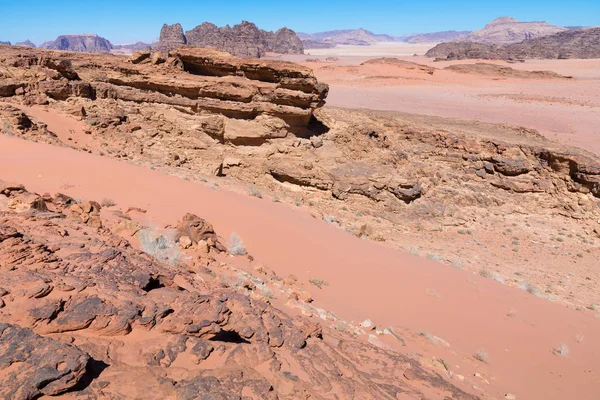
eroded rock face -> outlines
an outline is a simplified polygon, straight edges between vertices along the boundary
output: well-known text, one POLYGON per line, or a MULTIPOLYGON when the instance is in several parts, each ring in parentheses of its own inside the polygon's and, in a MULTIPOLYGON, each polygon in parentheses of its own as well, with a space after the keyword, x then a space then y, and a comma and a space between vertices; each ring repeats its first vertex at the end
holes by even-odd
MULTIPOLYGON (((4 56, 0 62, 2 66, 10 71, 13 78, 0 82, 0 97, 12 97, 20 93, 29 104, 44 104, 51 100, 64 101, 71 98, 110 99, 139 103, 165 104, 189 109, 193 113, 253 121, 249 134, 250 140, 284 137, 295 128, 306 128, 314 110, 322 106, 328 93, 328 86, 317 81, 310 69, 287 62, 237 58, 225 53, 207 49, 185 47, 172 52, 169 57, 162 53, 136 52, 128 63, 124 58, 113 56, 87 56, 22 49, 4 56), (35 70, 36 74, 30 74, 27 70, 35 70)), ((234 132, 240 124, 219 122, 218 127, 210 123, 206 132, 222 140, 245 137, 243 131, 234 132)), ((171 27, 167 27, 163 36, 172 39, 171 27)))
MULTIPOLYGON (((292 317, 264 301, 229 286, 219 274, 225 264, 206 257, 210 271, 197 265, 165 264, 131 247, 127 241, 102 228, 69 218, 73 200, 64 195, 43 196, 47 211, 30 210, 26 212, 0 211, 0 361, 0 395, 4 398, 33 399, 43 395, 56 396, 68 391, 77 396, 93 398, 128 398, 142 396, 150 399, 207 397, 229 399, 328 398, 395 399, 399 395, 422 396, 418 387, 424 383, 461 399, 477 399, 447 382, 436 373, 426 371, 416 360, 323 328, 306 317, 292 317), (401 378, 409 373, 411 382, 401 378)), ((188 214, 180 225, 180 231, 195 240, 212 239, 215 234, 210 223, 188 214)), ((42 197, 16 184, 0 182, 0 202, 24 196, 42 197)), ((93 210, 93 200, 78 205, 93 210)))

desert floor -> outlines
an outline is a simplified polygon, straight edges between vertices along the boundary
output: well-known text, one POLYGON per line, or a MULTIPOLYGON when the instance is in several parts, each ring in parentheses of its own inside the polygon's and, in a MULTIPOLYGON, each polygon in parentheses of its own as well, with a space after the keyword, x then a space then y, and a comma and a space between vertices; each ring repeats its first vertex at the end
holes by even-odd
MULTIPOLYGON (((361 239, 317 217, 314 209, 248 196, 247 183, 202 175, 179 177, 166 167, 150 168, 69 147, 74 145, 94 148, 94 139, 86 133, 86 123, 50 107, 17 105, 20 109, 47 125, 62 143, 60 147, 0 135, 0 179, 24 184, 32 193, 64 193, 82 200, 113 199, 119 209, 144 208, 145 224, 161 227, 171 225, 189 212, 211 221, 219 235, 239 234, 253 258, 282 277, 293 275, 314 298, 314 319, 342 330, 370 318, 380 330, 391 327, 402 339, 364 334, 360 339, 413 356, 465 391, 486 399, 547 399, 597 399, 600 392, 600 314, 596 311, 599 248, 595 241, 580 258, 574 254, 582 247, 560 247, 548 238, 568 233, 565 246, 575 243, 580 222, 573 220, 562 226, 528 225, 525 216, 515 213, 473 224, 473 231, 415 232, 405 228, 387 243, 361 239), (504 275, 526 272, 559 290, 561 299, 580 296, 577 310, 572 302, 553 301, 477 273, 489 260, 508 259, 501 267, 504 275), (461 253, 461 261, 474 267, 463 270, 407 252, 416 243, 426 249, 461 253), (518 254, 503 244, 520 240, 523 247, 518 254), (326 283, 319 289, 310 284, 316 279, 326 283)), ((387 44, 370 48, 345 47, 310 51, 310 56, 279 56, 311 66, 319 80, 331 85, 327 106, 393 111, 463 120, 473 120, 534 129, 547 137, 600 155, 600 60, 527 61, 521 64, 494 63, 522 71, 548 70, 564 76, 507 77, 500 74, 462 73, 443 69, 454 64, 474 64, 474 61, 435 62, 420 55, 431 46, 387 44), (371 58, 397 56, 408 63, 363 63, 371 58)), ((241 258, 227 257, 230 262, 251 273, 256 264, 241 258)), ((298 309, 289 310, 285 297, 276 295, 272 304, 291 313, 301 313, 298 309)), ((444 119, 426 119, 427 124, 450 126, 444 119)), ((443 398, 440 394, 422 389, 430 399, 443 398)))
POLYGON ((490 61, 470 60, 443 62, 436 62, 422 55, 434 45, 421 44, 417 45, 389 43, 371 47, 347 46, 330 49, 306 50, 311 56, 285 56, 285 58, 302 63, 312 68, 319 79, 329 83, 331 87, 328 104, 334 106, 399 111, 429 115, 475 120, 533 128, 548 137, 568 144, 575 145, 600 154, 600 60, 528 60, 524 63, 509 64, 501 61, 492 62, 498 65, 526 71, 552 71, 574 79, 523 79, 507 77, 457 73, 443 68, 458 64, 471 64, 490 61), (394 65, 360 65, 366 61, 378 57, 394 57, 436 68, 433 75, 394 65))

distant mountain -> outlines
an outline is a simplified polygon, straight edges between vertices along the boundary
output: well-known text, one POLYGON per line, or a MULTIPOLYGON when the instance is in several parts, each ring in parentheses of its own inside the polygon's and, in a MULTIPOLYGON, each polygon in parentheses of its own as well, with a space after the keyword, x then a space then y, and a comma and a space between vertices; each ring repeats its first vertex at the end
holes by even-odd
POLYGON ((332 42, 327 42, 319 41, 311 39, 303 39, 302 41, 305 49, 317 49, 332 48, 336 47, 336 44, 332 42))
POLYGON ((36 48, 36 45, 32 42, 29 40, 24 40, 26 41, 16 43, 15 46, 27 47, 36 48))
POLYGON ((42 48, 69 51, 95 53, 109 53, 113 47, 111 43, 106 39, 94 34, 82 34, 80 35, 61 35, 56 40, 45 42, 39 46, 42 48))
POLYGON ((532 39, 527 39, 519 43, 504 45, 493 45, 473 42, 443 43, 436 46, 427 52, 426 56, 449 60, 472 59, 500 59, 504 60, 529 59, 583 59, 600 58, 600 27, 575 30, 565 30, 556 34, 532 39))
POLYGON ((150 48, 154 45, 153 44, 142 42, 135 42, 137 43, 129 44, 117 45, 113 45, 112 49, 115 50, 128 50, 132 51, 145 50, 150 48))
POLYGON ((522 22, 510 17, 504 17, 496 18, 482 29, 474 31, 459 40, 464 41, 491 44, 505 44, 518 43, 524 40, 537 38, 555 34, 567 30, 566 28, 548 24, 545 22, 522 22))
POLYGON ((6 45, 10 46, 11 44, 11 42, 5 41, 0 41, 0 45, 6 45))
POLYGON ((181 24, 169 25, 165 24, 161 30, 159 43, 155 46, 159 51, 168 52, 184 45, 217 49, 237 56, 259 58, 270 52, 285 54, 304 54, 304 45, 294 31, 286 28, 282 28, 275 32, 261 30, 253 23, 244 20, 241 24, 231 26, 219 27, 207 21, 184 33, 181 24))
POLYGON ((376 34, 370 31, 360 28, 361 29, 338 30, 314 33, 313 34, 305 33, 299 33, 298 36, 309 45, 313 44, 317 45, 320 42, 336 45, 356 45, 367 46, 372 45, 378 42, 389 42, 398 41, 393 36, 382 34, 376 34))
POLYGON ((423 43, 439 43, 453 41, 466 37, 472 31, 457 31, 452 30, 448 31, 434 32, 432 33, 418 34, 410 37, 406 39, 406 42, 414 44, 423 43))

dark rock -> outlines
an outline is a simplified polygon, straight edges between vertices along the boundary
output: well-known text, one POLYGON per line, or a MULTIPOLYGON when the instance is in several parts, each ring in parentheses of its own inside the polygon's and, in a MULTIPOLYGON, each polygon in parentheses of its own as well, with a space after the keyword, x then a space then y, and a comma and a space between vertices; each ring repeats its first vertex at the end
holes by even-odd
POLYGON ((76 386, 86 372, 86 367, 90 358, 87 354, 76 348, 51 339, 39 336, 28 329, 24 329, 17 326, 4 323, 0 323, 0 374, 5 370, 11 370, 0 386, 0 397, 7 399, 33 399, 42 395, 51 396, 63 393, 76 386))
POLYGON ((182 26, 178 23, 172 25, 164 24, 161 30, 160 35, 159 44, 155 47, 159 52, 167 53, 172 50, 179 48, 187 43, 186 36, 184 35, 182 26))

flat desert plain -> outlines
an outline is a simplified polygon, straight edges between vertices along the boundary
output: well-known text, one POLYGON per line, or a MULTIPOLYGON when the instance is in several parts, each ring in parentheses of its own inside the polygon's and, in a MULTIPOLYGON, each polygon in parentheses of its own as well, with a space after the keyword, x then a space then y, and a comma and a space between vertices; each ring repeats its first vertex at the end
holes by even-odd
POLYGON ((528 60, 523 63, 509 63, 501 61, 471 60, 437 62, 422 55, 435 44, 381 43, 375 46, 342 46, 330 49, 308 49, 309 56, 284 56, 289 59, 311 67, 319 79, 329 83, 331 87, 327 105, 333 106, 401 111, 411 113, 482 121, 526 127, 535 129, 550 138, 600 154, 600 60, 528 60), (499 73, 479 73, 472 71, 459 72, 445 69, 449 66, 488 63, 521 71, 551 71, 569 78, 527 77, 506 76, 499 73), (367 60, 381 57, 392 57, 409 62, 424 65, 435 69, 433 74, 407 65, 384 63, 363 65, 367 60))

